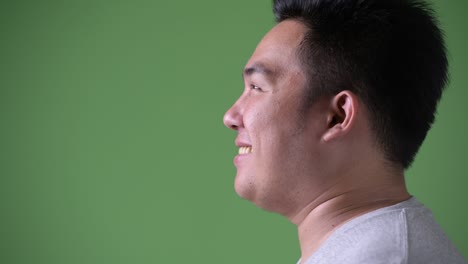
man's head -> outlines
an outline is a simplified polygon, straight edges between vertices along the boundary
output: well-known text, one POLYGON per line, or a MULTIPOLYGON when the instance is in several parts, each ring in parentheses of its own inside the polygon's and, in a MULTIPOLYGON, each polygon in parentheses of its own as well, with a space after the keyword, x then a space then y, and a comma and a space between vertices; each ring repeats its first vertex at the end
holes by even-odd
POLYGON ((433 121, 437 103, 447 80, 447 61, 441 33, 437 26, 431 10, 424 1, 410 0, 274 0, 274 13, 278 22, 292 19, 300 21, 309 28, 298 52, 308 73, 311 103, 320 96, 333 95, 343 90, 350 90, 360 98, 371 114, 370 120, 377 143, 381 147, 389 161, 404 168, 409 168, 433 121))
POLYGON ((243 75, 245 84, 244 92, 224 117, 225 125, 239 132, 235 143, 240 147, 240 153, 235 160, 237 171, 235 187, 238 194, 264 208, 288 215, 292 215, 309 201, 336 187, 371 183, 372 179, 361 182, 350 176, 364 170, 379 170, 381 164, 388 164, 393 168, 408 168, 434 118, 435 108, 446 80, 446 64, 445 51, 440 34, 426 6, 414 1, 388 0, 362 1, 278 0, 273 3, 278 23, 262 40, 246 65, 243 75))

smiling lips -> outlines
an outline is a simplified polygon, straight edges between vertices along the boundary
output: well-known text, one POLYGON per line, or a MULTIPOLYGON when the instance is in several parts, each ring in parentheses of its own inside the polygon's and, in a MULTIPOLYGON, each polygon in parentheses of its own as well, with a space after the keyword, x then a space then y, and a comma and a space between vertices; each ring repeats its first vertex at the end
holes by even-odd
POLYGON ((238 154, 247 154, 252 153, 252 147, 250 146, 242 146, 238 148, 240 149, 239 150, 238 154))

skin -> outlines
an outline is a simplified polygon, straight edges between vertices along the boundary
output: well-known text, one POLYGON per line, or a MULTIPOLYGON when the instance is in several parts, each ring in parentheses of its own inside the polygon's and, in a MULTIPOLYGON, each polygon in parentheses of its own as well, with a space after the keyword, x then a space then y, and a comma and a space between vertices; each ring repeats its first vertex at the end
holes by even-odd
POLYGON ((234 186, 238 195, 252 202, 263 209, 281 214, 297 225, 303 261, 307 259, 336 228, 353 218, 373 210, 398 203, 410 198, 405 186, 403 168, 386 161, 382 152, 376 146, 374 136, 371 132, 366 108, 355 94, 345 90, 334 96, 320 98, 313 105, 306 107, 304 99, 308 90, 305 71, 297 56, 297 49, 308 29, 300 22, 295 20, 286 20, 273 27, 260 42, 246 65, 244 72, 244 91, 240 97, 224 116, 224 124, 237 132, 236 146, 252 146, 252 153, 237 155, 234 161, 237 171, 234 186))

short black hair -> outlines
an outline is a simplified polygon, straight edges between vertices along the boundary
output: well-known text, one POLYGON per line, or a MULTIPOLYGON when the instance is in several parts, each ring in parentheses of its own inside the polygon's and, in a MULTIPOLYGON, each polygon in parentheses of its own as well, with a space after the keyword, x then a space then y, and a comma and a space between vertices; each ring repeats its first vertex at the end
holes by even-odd
POLYGON ((305 66, 311 86, 309 97, 310 101, 321 96, 336 94, 343 90, 349 90, 357 94, 369 110, 372 128, 378 144, 382 148, 387 159, 394 164, 399 164, 405 169, 410 166, 415 156, 434 120, 436 108, 448 79, 446 50, 442 32, 434 15, 434 11, 427 2, 415 0, 273 0, 273 9, 277 22, 292 19, 298 20, 307 26, 308 30, 298 50, 301 59, 305 66))

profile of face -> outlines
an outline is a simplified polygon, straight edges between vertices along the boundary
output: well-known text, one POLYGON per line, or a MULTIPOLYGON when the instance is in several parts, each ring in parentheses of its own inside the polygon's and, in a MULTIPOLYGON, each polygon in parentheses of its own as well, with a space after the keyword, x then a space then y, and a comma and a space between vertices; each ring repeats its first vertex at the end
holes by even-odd
POLYGON ((326 128, 326 103, 317 102, 305 108, 308 89, 303 67, 299 60, 297 50, 306 32, 306 27, 299 22, 292 20, 287 20, 278 24, 265 35, 248 61, 244 70, 244 91, 235 103, 226 113, 224 117, 224 124, 237 132, 235 144, 239 147, 239 153, 234 159, 237 172, 234 186, 238 195, 267 210, 285 214, 291 213, 298 201, 310 191, 309 186, 315 186, 320 189, 320 175, 310 175, 320 171, 320 164, 324 159, 320 157, 321 149, 321 138, 326 128))

